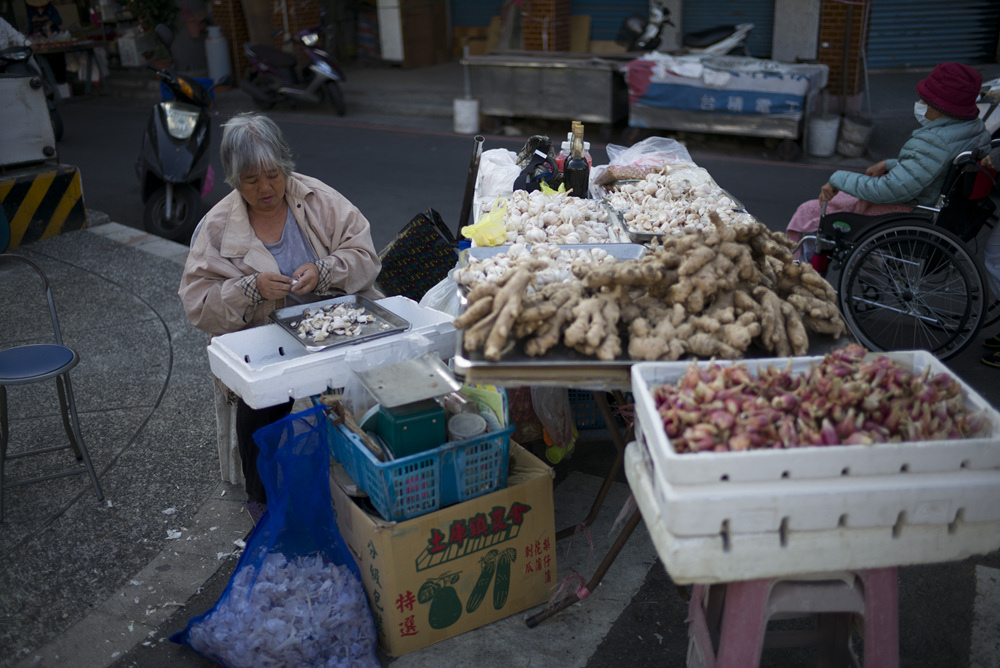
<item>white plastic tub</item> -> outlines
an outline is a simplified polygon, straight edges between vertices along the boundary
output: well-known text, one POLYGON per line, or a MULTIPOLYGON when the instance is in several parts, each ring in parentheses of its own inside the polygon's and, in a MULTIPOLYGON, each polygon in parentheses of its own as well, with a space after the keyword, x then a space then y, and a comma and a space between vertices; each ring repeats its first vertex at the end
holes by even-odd
POLYGON ((672 580, 679 584, 699 583, 710 584, 751 579, 809 575, 834 571, 900 566, 961 560, 974 555, 990 553, 1000 547, 1000 521, 971 522, 962 518, 946 523, 909 524, 904 522, 884 527, 839 526, 821 530, 798 530, 794 526, 776 530, 743 532, 719 529, 696 536, 678 536, 667 529, 676 515, 691 512, 665 502, 656 491, 649 458, 643 445, 632 441, 626 449, 625 472, 656 549, 672 580))
MULTIPOLYGON (((671 444, 656 408, 651 387, 666 383, 673 383, 683 376, 691 362, 641 362, 631 367, 632 390, 636 401, 637 438, 648 446, 657 479, 665 483, 689 485, 725 482, 771 482, 777 485, 803 479, 815 480, 848 477, 908 475, 918 473, 937 473, 1000 468, 1000 414, 980 395, 959 378, 967 408, 973 412, 983 412, 985 417, 984 433, 979 437, 959 440, 877 444, 870 446, 832 446, 726 452, 677 453, 671 444)), ((822 361, 823 357, 795 357, 713 362, 720 365, 743 363, 752 373, 769 366, 784 368, 791 362, 792 371, 801 373, 822 361)), ((887 356, 909 369, 920 373, 929 365, 933 374, 946 373, 955 377, 937 358, 925 351, 878 353, 887 356)), ((712 362, 698 362, 703 366, 712 362)))
POLYGON ((252 408, 262 408, 319 394, 331 388, 343 388, 350 378, 350 366, 368 369, 407 358, 415 358, 434 351, 445 361, 454 356, 457 340, 452 316, 420 305, 407 297, 395 296, 377 300, 379 305, 410 323, 409 329, 399 334, 352 345, 310 352, 291 334, 275 323, 212 338, 208 350, 211 371, 220 381, 235 392, 252 408))

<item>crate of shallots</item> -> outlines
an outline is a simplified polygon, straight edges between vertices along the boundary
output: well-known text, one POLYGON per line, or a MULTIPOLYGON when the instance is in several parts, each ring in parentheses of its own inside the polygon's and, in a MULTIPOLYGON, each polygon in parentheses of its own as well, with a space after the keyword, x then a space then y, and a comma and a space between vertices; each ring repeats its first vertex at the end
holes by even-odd
POLYGON ((1000 469, 1000 413, 926 350, 869 354, 853 343, 821 357, 770 358, 735 361, 677 362, 645 362, 632 365, 631 376, 639 431, 664 481, 679 484, 705 484, 719 482, 778 482, 792 480, 1000 469))
POLYGON ((870 528, 899 533, 904 526, 1000 521, 1000 506, 994 502, 1000 493, 1000 416, 980 395, 954 376, 931 354, 919 351, 870 355, 853 344, 822 357, 754 360, 745 362, 641 363, 632 367, 639 440, 647 451, 653 491, 667 509, 664 526, 675 536, 695 536, 870 528))

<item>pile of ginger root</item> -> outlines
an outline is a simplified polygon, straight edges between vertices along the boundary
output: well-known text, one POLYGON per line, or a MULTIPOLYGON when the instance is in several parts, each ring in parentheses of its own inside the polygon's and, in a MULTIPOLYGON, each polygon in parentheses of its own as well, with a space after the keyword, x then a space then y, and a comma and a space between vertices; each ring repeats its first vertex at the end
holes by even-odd
POLYGON ((549 285, 530 293, 531 275, 540 267, 530 259, 513 267, 496 283, 475 283, 466 296, 467 308, 453 323, 463 331, 463 348, 468 354, 481 350, 485 360, 497 361, 520 341, 527 356, 543 356, 559 344, 606 362, 619 358, 625 350, 631 360, 677 360, 683 358, 740 359, 752 344, 779 357, 805 355, 809 348, 809 331, 838 338, 845 332, 832 287, 811 265, 793 259, 794 244, 782 233, 772 232, 757 220, 749 224, 727 225, 713 211, 708 229, 688 229, 665 235, 660 243, 652 245, 641 259, 630 259, 599 267, 585 263, 573 264, 574 280, 549 285))

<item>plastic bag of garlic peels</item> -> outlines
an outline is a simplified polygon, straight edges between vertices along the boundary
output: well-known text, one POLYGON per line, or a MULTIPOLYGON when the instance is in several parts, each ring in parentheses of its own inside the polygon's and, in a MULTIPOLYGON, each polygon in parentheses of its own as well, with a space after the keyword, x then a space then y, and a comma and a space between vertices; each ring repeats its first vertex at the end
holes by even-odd
POLYGON ((254 433, 261 452, 257 463, 267 492, 268 508, 248 540, 248 544, 225 591, 210 611, 189 621, 187 628, 171 637, 171 641, 191 647, 202 656, 226 668, 306 666, 379 667, 375 627, 357 567, 336 525, 329 485, 329 455, 321 422, 325 418, 322 405, 287 417, 254 433))

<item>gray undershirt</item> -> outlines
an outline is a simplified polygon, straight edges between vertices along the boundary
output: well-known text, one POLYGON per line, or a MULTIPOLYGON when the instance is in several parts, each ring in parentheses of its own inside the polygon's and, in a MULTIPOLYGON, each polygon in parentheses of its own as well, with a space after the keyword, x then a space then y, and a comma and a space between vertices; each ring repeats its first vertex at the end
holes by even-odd
MULTIPOLYGON (((287 212, 286 219, 281 238, 273 244, 263 244, 275 259, 278 265, 280 273, 284 276, 291 277, 296 269, 309 262, 315 262, 318 258, 302 232, 289 208, 287 212)), ((286 303, 291 304, 312 302, 321 298, 313 293, 298 295, 291 293, 286 298, 286 303)))
POLYGON ((264 245, 276 260, 281 274, 290 278, 296 269, 309 262, 314 262, 318 259, 302 232, 289 208, 287 212, 285 224, 283 228, 281 238, 273 244, 264 245))

